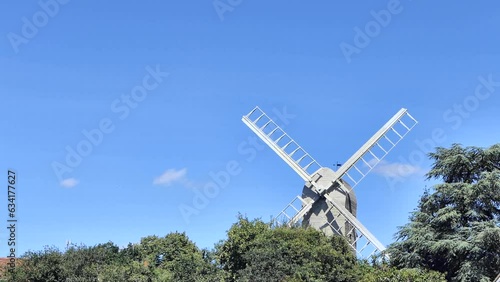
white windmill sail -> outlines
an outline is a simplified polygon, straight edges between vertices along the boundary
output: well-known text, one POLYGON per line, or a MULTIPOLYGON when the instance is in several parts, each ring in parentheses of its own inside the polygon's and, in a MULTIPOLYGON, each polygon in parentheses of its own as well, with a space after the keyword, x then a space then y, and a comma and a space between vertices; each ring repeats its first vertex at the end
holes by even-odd
POLYGON ((354 154, 336 171, 339 176, 353 188, 390 152, 413 128, 418 122, 408 113, 407 109, 402 108, 354 154))
POLYGON ((256 107, 248 114, 243 116, 242 121, 273 150, 305 181, 310 181, 313 173, 321 167, 309 154, 290 137, 270 118, 258 107, 256 107))

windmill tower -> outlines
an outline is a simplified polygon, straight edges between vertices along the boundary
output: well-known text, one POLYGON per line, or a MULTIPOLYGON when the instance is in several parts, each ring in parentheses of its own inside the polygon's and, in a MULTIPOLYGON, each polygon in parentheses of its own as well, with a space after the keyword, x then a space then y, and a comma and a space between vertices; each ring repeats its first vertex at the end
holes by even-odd
POLYGON ((411 130, 418 123, 404 108, 400 110, 355 153, 335 171, 327 167, 323 167, 300 146, 281 128, 257 106, 251 112, 242 117, 242 121, 256 134, 296 172, 305 182, 301 196, 296 196, 274 220, 278 223, 285 223, 290 226, 298 224, 309 226, 322 231, 327 235, 339 234, 345 237, 353 249, 361 257, 367 257, 375 253, 385 250, 384 246, 357 219, 357 201, 353 190, 361 181, 411 130))

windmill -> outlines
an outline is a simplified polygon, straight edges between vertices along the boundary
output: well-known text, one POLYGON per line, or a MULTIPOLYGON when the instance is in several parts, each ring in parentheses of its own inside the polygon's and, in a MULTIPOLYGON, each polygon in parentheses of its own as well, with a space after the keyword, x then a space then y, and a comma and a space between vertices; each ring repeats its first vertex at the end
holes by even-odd
POLYGON ((305 182, 301 195, 294 198, 280 213, 273 221, 279 223, 285 223, 290 226, 298 224, 309 226, 322 231, 327 235, 338 234, 344 236, 358 256, 366 257, 385 250, 384 245, 356 218, 357 210, 357 203, 354 189, 361 181, 411 130, 418 123, 403 107, 355 153, 335 171, 327 167, 323 167, 300 146, 280 127, 259 108, 255 107, 251 112, 242 117, 242 121, 293 169, 305 182))

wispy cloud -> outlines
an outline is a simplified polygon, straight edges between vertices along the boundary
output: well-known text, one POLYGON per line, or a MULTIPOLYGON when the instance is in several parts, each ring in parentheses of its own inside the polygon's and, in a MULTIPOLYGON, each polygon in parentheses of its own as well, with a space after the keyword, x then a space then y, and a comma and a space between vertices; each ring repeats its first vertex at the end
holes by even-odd
POLYGON ((175 169, 169 169, 167 170, 162 174, 154 179, 153 184, 156 185, 161 185, 168 186, 175 182, 184 181, 187 173, 187 168, 177 170, 175 169))
POLYGON ((407 177, 419 174, 423 174, 423 170, 421 167, 405 163, 394 162, 390 162, 382 160, 378 165, 374 167, 372 171, 377 174, 387 177, 407 177))
POLYGON ((60 183, 61 186, 65 188, 71 188, 76 186, 79 182, 77 179, 73 178, 69 178, 62 180, 60 183))

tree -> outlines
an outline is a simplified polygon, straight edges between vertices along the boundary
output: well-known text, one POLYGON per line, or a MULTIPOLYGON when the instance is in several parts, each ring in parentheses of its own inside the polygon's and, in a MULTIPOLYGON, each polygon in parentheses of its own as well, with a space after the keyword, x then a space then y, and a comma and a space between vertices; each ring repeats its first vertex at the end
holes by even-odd
POLYGON ((216 256, 224 271, 226 272, 228 281, 236 281, 237 276, 239 271, 245 268, 247 264, 246 258, 243 256, 250 250, 252 243, 258 235, 269 229, 269 226, 260 220, 256 220, 250 221, 241 215, 238 215, 238 220, 229 230, 227 236, 229 237, 224 241, 219 242, 216 246, 216 256))
POLYGON ((500 143, 486 149, 475 147, 464 147, 455 143, 450 149, 437 148, 435 153, 428 154, 434 162, 432 168, 426 176, 430 178, 442 179, 444 183, 435 185, 433 189, 426 191, 419 201, 417 210, 411 214, 409 223, 399 229, 396 235, 397 241, 390 246, 388 250, 393 265, 399 267, 422 268, 434 270, 445 273, 448 281, 489 281, 495 277, 500 266, 500 143))
POLYGON ((22 255, 18 261, 23 261, 12 271, 6 271, 5 274, 6 281, 26 281, 41 282, 46 281, 48 282, 65 281, 66 279, 62 266, 63 258, 63 254, 56 248, 47 246, 41 251, 29 251, 22 255))
POLYGON ((164 237, 150 236, 143 238, 139 244, 130 244, 125 248, 121 250, 114 243, 110 242, 90 247, 83 245, 78 246, 74 245, 67 248, 64 253, 55 248, 47 248, 43 251, 35 252, 29 252, 22 256, 22 263, 12 272, 5 272, 7 281, 115 281, 163 281, 200 282, 220 280, 220 272, 213 262, 213 255, 207 251, 202 251, 183 233, 169 233, 164 237))
POLYGON ((344 238, 339 236, 327 237, 322 232, 312 229, 279 227, 273 228, 259 220, 250 221, 240 216, 238 222, 232 226, 228 233, 228 238, 217 247, 217 254, 223 268, 229 274, 226 281, 356 281, 354 268, 356 263, 356 258, 344 238))
POLYGON ((240 281, 337 281, 354 281, 355 275, 354 269, 356 262, 356 258, 344 238, 337 236, 327 237, 321 232, 311 228, 294 228, 281 227, 273 229, 269 229, 256 238, 251 249, 244 256, 248 264, 246 268, 240 271, 241 276, 240 281))
POLYGON ((72 245, 67 248, 63 255, 63 262, 60 264, 64 271, 65 277, 70 280, 82 279, 87 281, 96 280, 99 276, 105 266, 119 261, 121 260, 118 246, 111 242, 106 243, 90 247, 83 245, 72 245))
POLYGON ((184 281, 188 282, 200 281, 204 275, 214 274, 215 270, 205 258, 203 252, 187 237, 185 233, 174 232, 169 234, 162 238, 155 236, 149 236, 141 239, 141 242, 138 247, 141 258, 146 265, 150 266, 161 281, 184 281))

